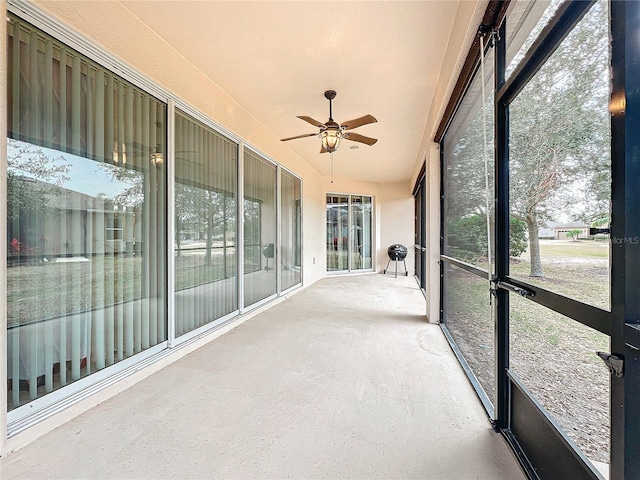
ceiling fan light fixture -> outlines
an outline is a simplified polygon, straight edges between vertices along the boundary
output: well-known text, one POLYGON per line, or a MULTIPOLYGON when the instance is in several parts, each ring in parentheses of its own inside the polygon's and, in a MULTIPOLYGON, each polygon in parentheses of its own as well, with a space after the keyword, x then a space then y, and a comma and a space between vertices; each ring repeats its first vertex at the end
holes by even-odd
POLYGON ((327 128, 321 132, 320 136, 321 136, 322 145, 323 149, 330 153, 335 151, 338 149, 342 135, 339 129, 333 128, 327 128))
POLYGON ((377 139, 351 132, 352 129, 365 125, 377 122, 376 118, 368 114, 358 118, 353 119, 343 123, 338 123, 333 120, 332 101, 337 95, 334 90, 327 90, 324 94, 325 98, 329 101, 329 118, 327 122, 322 123, 308 116, 299 116, 296 117, 321 129, 318 133, 305 134, 281 139, 281 141, 286 141, 303 138, 316 136, 321 139, 322 148, 320 153, 332 153, 338 150, 341 140, 346 140, 366 144, 370 146, 376 143, 377 139))

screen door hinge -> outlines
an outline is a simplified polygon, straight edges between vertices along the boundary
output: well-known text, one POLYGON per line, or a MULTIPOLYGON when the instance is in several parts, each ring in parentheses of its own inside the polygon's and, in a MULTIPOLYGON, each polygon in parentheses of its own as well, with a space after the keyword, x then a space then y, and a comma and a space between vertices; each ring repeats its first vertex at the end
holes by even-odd
POLYGON ((624 373, 624 360, 617 356, 606 352, 596 351, 597 355, 602 359, 608 368, 611 374, 615 375, 617 377, 623 377, 624 373))

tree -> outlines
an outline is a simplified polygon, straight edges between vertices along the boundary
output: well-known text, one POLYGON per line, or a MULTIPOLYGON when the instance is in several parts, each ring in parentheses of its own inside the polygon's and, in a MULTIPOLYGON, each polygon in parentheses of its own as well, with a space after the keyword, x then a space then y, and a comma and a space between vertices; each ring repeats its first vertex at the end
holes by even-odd
POLYGON ((531 265, 530 275, 536 277, 543 276, 538 237, 539 224, 563 211, 570 212, 577 218, 598 218, 608 211, 610 194, 610 172, 608 91, 608 39, 606 6, 596 2, 591 11, 574 29, 510 105, 510 187, 511 211, 527 224, 531 265))
POLYGON ((176 246, 180 256, 181 233, 188 231, 195 232, 199 236, 204 233, 206 245, 206 251, 204 261, 205 265, 210 266, 212 262, 213 239, 217 232, 221 234, 225 245, 227 232, 235 230, 236 209, 235 198, 225 193, 209 190, 177 181, 175 188, 175 224, 176 246))
MULTIPOLYGON (((453 249, 457 257, 469 261, 476 261, 481 258, 488 258, 486 216, 476 214, 459 219, 451 224, 449 230, 449 244, 453 249)), ((526 233, 526 226, 522 220, 512 217, 510 220, 510 256, 517 257, 521 255, 526 249, 527 242, 526 233)))
MULTIPOLYGON (((607 215, 610 210, 610 175, 609 80, 608 74, 609 54, 607 6, 597 2, 509 106, 510 125, 509 135, 510 207, 511 225, 516 218, 525 224, 529 245, 530 276, 543 276, 538 235, 540 226, 546 221, 563 217, 588 223, 607 215)), ((445 138, 445 230, 447 246, 457 249, 461 234, 459 220, 477 215, 493 217, 493 201, 487 210, 485 198, 484 149, 480 85, 477 77, 472 84, 445 138)), ((489 158, 489 191, 493 192, 492 98, 487 98, 486 116, 489 158)), ((492 78, 484 78, 487 91, 491 92, 492 78)), ((477 233, 486 241, 486 231, 477 233)))
POLYGON ((528 241, 526 233, 527 229, 525 222, 518 218, 511 216, 510 219, 510 257, 519 257, 526 250, 528 241))
POLYGON ((7 231, 10 254, 18 255, 43 251, 46 238, 44 231, 36 231, 44 219, 48 217, 53 211, 52 200, 61 191, 57 188, 68 181, 69 165, 63 155, 54 156, 42 147, 14 139, 8 137, 7 163, 7 231))
POLYGON ((567 231, 566 234, 567 236, 572 238, 572 241, 578 241, 578 238, 579 236, 582 232, 582 230, 578 229, 572 229, 574 230, 567 231))

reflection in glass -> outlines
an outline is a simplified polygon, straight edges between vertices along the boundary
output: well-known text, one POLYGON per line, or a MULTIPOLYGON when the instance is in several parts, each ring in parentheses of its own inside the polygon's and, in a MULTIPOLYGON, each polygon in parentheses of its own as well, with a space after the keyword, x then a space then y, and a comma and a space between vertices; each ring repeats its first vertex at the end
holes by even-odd
POLYGON ((511 217, 524 224, 527 232, 526 253, 511 265, 511 275, 540 286, 605 309, 609 309, 609 239, 607 235, 590 235, 589 227, 607 227, 610 217, 611 175, 609 96, 609 47, 607 2, 601 1, 596 3, 510 105, 510 193, 511 217))
POLYGON ((527 52, 562 4, 567 0, 514 0, 509 5, 506 21, 506 58, 507 62, 506 78, 510 77, 527 52))
POLYGON ((609 447, 610 443, 609 420, 610 374, 601 359, 596 355, 596 351, 609 351, 609 337, 562 315, 516 295, 510 295, 510 368, 548 412, 552 415, 566 433, 590 459, 609 464, 609 447))
POLYGON ((175 134, 176 161, 175 174, 175 285, 176 335, 180 335, 237 310, 236 256, 235 251, 237 163, 237 145, 200 123, 178 111, 176 115, 175 134))
POLYGON ((281 278, 281 286, 282 290, 289 288, 301 283, 301 207, 301 180, 283 170, 281 172, 281 260, 279 265, 281 278))
POLYGON ((166 340, 165 287, 165 174, 163 154, 166 143, 166 109, 165 105, 12 15, 8 27, 8 130, 7 221, 8 407, 13 409, 166 340))
POLYGON ((487 280, 465 271, 448 263, 444 263, 444 322, 448 330, 491 402, 493 402, 495 388, 494 371, 494 327, 489 300, 489 292, 490 284, 487 280))
POLYGON ((328 195, 326 208, 327 222, 327 271, 334 271, 348 270, 349 266, 348 234, 349 230, 349 197, 344 195, 328 195))
POLYGON ((351 270, 368 269, 372 269, 372 254, 371 227, 372 213, 371 209, 372 205, 371 197, 361 196, 351 196, 351 239, 350 243, 351 247, 351 270))
POLYGON ((493 191, 494 187, 493 132, 493 50, 489 50, 485 62, 486 71, 485 75, 486 105, 485 110, 487 151, 484 150, 485 132, 483 125, 483 105, 481 75, 478 73, 471 84, 468 92, 452 121, 444 140, 445 172, 444 198, 445 254, 467 262, 488 268, 488 248, 487 215, 492 226, 494 221, 493 191), (485 171, 485 156, 487 161, 488 183, 488 193, 485 171))
POLYGON ((326 206, 327 234, 326 244, 327 252, 327 271, 342 271, 365 270, 373 268, 372 259, 372 196, 328 194, 326 206))
POLYGON ((275 166, 265 161, 249 150, 245 148, 244 156, 244 305, 249 306, 276 293, 276 194, 276 170, 275 166))

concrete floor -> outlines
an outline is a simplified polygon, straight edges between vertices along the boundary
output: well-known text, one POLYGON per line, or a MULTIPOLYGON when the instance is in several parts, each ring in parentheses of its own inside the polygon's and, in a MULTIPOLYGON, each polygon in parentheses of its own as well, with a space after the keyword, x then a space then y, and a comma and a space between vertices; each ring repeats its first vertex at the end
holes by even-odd
POLYGON ((372 275, 329 277, 274 307, 18 451, 0 459, 0 477, 4 480, 19 478, 174 478, 324 478, 525 479, 503 440, 490 427, 487 417, 437 325, 425 323, 425 300, 412 278, 372 275))

